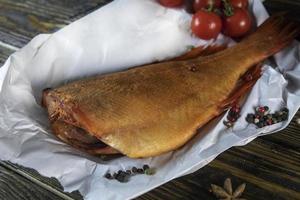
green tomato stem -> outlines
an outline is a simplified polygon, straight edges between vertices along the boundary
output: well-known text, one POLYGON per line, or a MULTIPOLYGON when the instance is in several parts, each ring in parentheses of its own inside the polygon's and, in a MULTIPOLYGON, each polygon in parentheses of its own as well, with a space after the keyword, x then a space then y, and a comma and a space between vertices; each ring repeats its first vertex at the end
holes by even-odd
POLYGON ((234 15, 234 9, 232 5, 230 4, 228 0, 222 0, 224 4, 224 8, 223 11, 226 16, 229 17, 234 15))

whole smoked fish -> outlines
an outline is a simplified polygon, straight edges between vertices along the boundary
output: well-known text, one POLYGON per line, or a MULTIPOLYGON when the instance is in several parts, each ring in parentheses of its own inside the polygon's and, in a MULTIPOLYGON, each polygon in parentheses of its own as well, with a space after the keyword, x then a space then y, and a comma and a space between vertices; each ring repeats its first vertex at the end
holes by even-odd
POLYGON ((270 18, 252 34, 236 45, 220 52, 207 56, 181 61, 172 61, 149 65, 121 72, 93 77, 73 82, 54 89, 45 90, 43 96, 43 104, 47 109, 54 134, 67 143, 75 147, 95 155, 120 153, 133 158, 137 158, 155 156, 179 148, 192 138, 199 128, 224 111, 224 106, 232 97, 241 76, 253 66, 274 54, 289 44, 299 32, 299 28, 294 23, 285 21, 283 15, 277 15, 270 18))

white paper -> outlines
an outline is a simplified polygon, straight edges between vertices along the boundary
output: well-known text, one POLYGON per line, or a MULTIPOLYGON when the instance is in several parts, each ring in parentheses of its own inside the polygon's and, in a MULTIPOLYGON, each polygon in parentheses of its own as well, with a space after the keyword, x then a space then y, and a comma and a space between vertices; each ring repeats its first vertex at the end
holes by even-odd
MULTIPOLYGON (((229 130, 225 129, 222 117, 202 128, 199 134, 180 149, 157 157, 146 159, 132 159, 125 157, 106 162, 82 153, 57 140, 51 133, 47 117, 46 111, 40 107, 41 91, 45 88, 57 86, 69 81, 91 75, 112 72, 143 64, 176 56, 185 52, 188 46, 208 45, 214 43, 197 39, 191 35, 189 27, 191 16, 181 9, 168 9, 161 6, 154 0, 117 0, 51 35, 40 35, 36 37, 26 46, 11 56, 0 70, 0 84, 1 88, 0 99, 0 158, 39 170, 41 174, 57 178, 67 191, 79 190, 85 199, 129 199, 140 195, 173 179, 195 171, 207 164, 219 154, 233 146, 246 144, 261 135, 275 132, 286 127, 300 106, 300 63, 299 44, 297 43, 276 55, 277 69, 265 65, 264 73, 252 90, 242 110, 242 116, 234 128, 229 130), (272 110, 276 110, 283 106, 287 106, 290 110, 289 121, 260 129, 246 123, 244 119, 246 114, 253 111, 253 107, 258 105, 269 105, 272 110), (133 177, 127 184, 105 180, 103 176, 108 170, 113 171, 129 168, 133 166, 141 166, 146 163, 157 168, 157 173, 153 176, 138 175, 133 177)), ((260 0, 252 0, 249 8, 255 15, 257 23, 261 24, 268 16, 260 0)), ((220 35, 216 43, 230 42, 230 39, 220 35)))

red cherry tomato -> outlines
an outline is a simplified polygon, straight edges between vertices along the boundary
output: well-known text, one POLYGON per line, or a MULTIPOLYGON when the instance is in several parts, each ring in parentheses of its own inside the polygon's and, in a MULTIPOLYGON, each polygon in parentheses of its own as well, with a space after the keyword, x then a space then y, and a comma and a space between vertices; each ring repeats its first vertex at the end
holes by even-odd
POLYGON ((214 8, 220 8, 221 6, 221 0, 194 0, 194 2, 193 7, 195 12, 199 11, 200 10, 209 8, 211 4, 213 7, 214 8))
POLYGON ((225 17, 223 23, 223 31, 225 35, 232 37, 239 37, 243 36, 249 32, 251 28, 252 24, 252 20, 250 15, 248 11, 244 9, 236 8, 235 7, 233 12, 234 12, 232 16, 225 17))
POLYGON ((203 39, 207 40, 216 38, 221 31, 222 29, 222 21, 220 17, 216 14, 212 12, 210 12, 203 10, 201 10, 196 13, 193 16, 191 24, 191 28, 193 33, 200 38, 203 39))
POLYGON ((182 5, 183 4, 183 0, 159 0, 159 3, 164 6, 169 7, 177 7, 182 5))
POLYGON ((232 6, 236 8, 240 8, 247 9, 248 7, 248 0, 229 0, 229 2, 232 6))

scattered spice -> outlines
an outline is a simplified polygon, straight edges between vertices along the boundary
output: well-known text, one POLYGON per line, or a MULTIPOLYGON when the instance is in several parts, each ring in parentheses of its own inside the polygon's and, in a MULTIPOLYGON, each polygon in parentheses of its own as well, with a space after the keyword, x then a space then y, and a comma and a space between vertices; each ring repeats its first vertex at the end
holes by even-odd
POLYGON ((145 170, 145 174, 148 175, 154 175, 156 171, 155 170, 154 168, 149 168, 145 170))
POLYGON ((289 115, 289 111, 288 108, 283 108, 279 111, 274 112, 276 113, 270 114, 270 110, 268 106, 260 106, 255 109, 255 113, 254 114, 252 113, 248 114, 246 118, 246 121, 251 124, 255 124, 258 128, 263 128, 263 127, 272 125, 287 120, 289 115))
POLYGON ((227 178, 224 182, 224 188, 226 192, 230 195, 232 195, 233 191, 232 190, 232 183, 230 178, 227 178))
POLYGON ((233 106, 229 111, 227 116, 227 120, 223 121, 224 125, 228 128, 229 128, 233 127, 235 122, 237 121, 240 116, 240 113, 241 109, 239 105, 237 104, 233 106))
POLYGON ((146 170, 150 168, 149 165, 143 165, 143 170, 146 170))
POLYGON ((300 118, 297 118, 296 121, 297 125, 300 125, 300 118))
POLYGON ((112 175, 110 173, 106 173, 108 174, 105 174, 105 178, 109 179, 113 179, 112 175))
POLYGON ((216 197, 219 198, 229 200, 246 200, 242 198, 241 199, 242 194, 244 191, 246 187, 246 184, 244 183, 238 186, 236 190, 233 191, 231 179, 229 178, 227 178, 224 182, 224 186, 223 188, 217 185, 211 184, 211 190, 216 197))
POLYGON ((144 174, 144 170, 142 168, 138 168, 137 171, 138 174, 144 174))
POLYGON ((137 168, 136 167, 132 167, 132 169, 131 169, 133 174, 136 174, 137 172, 137 168))
POLYGON ((132 167, 130 171, 129 169, 124 171, 122 170, 118 170, 118 172, 113 173, 113 176, 111 173, 107 172, 104 176, 106 179, 111 180, 115 179, 116 180, 122 183, 125 183, 129 181, 130 177, 138 174, 153 175, 156 173, 155 169, 150 167, 149 165, 143 165, 143 167, 142 168, 132 167))

